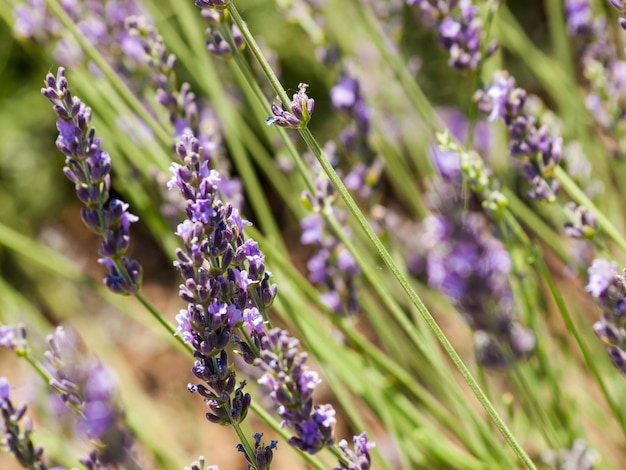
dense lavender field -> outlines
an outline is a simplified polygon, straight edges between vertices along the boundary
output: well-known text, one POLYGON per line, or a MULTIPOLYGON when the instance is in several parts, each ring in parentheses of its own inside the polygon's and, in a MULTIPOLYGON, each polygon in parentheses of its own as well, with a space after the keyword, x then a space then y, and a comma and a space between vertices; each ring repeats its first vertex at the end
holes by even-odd
POLYGON ((510 1, 482 0, 235 0, 68 0, 1 0, 0 7, 0 442, 1 469, 384 469, 622 469, 626 467, 626 5, 623 0, 510 1))

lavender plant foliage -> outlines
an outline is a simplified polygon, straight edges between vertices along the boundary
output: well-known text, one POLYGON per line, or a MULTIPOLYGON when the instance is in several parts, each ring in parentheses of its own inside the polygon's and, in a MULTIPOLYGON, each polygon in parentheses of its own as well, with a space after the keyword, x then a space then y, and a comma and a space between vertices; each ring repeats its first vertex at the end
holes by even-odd
POLYGON ((595 333, 607 347, 607 352, 611 361, 616 368, 626 375, 626 281, 623 273, 619 275, 616 264, 602 259, 597 259, 588 270, 588 282, 586 289, 597 301, 603 311, 603 319, 595 323, 593 327, 595 333))
POLYGON ((64 403, 80 417, 77 428, 80 433, 84 433, 95 445, 95 450, 80 461, 87 467, 110 466, 114 468, 136 468, 131 456, 131 450, 134 440, 132 435, 125 425, 123 412, 117 402, 117 391, 116 380, 112 373, 98 360, 85 354, 79 337, 73 330, 58 326, 54 334, 48 336, 47 340, 49 349, 45 352, 49 372, 51 376, 50 385, 56 389, 64 403))
POLYGON ((128 295, 136 293, 140 289, 142 274, 141 267, 137 261, 129 259, 126 255, 130 240, 130 225, 139 219, 128 211, 128 204, 116 199, 109 199, 111 162, 110 157, 101 147, 101 139, 96 137, 94 128, 89 127, 91 119, 91 109, 70 92, 64 68, 59 67, 56 78, 50 72, 46 77, 42 95, 48 99, 58 117, 57 128, 60 133, 56 141, 57 147, 66 157, 64 171, 67 178, 75 184, 76 194, 85 207, 81 211, 81 217, 88 227, 103 238, 99 253, 99 262, 105 266, 108 272, 103 281, 112 292, 128 295))
POLYGON ((526 91, 515 86, 515 80, 504 71, 500 71, 495 73, 494 82, 483 90, 477 92, 476 97, 480 110, 490 115, 488 118, 491 122, 501 118, 508 128, 510 136, 510 154, 521 161, 525 175, 532 188, 527 194, 530 198, 545 201, 554 201, 559 187, 558 182, 553 176, 553 171, 561 160, 562 146, 562 137, 553 137, 549 134, 547 126, 538 126, 537 118, 528 114, 525 108, 527 97, 526 91))
POLYGON ((441 45, 450 55, 449 62, 450 66, 462 72, 477 70, 482 60, 491 56, 497 48, 495 41, 484 47, 484 41, 485 34, 482 21, 479 16, 479 8, 473 5, 471 0, 407 0, 407 4, 418 6, 422 13, 424 21, 430 26, 436 27, 438 40, 441 45))
POLYGON ((420 237, 423 262, 417 265, 430 285, 447 295, 474 332, 474 340, 478 362, 486 367, 499 368, 509 367, 516 361, 526 358, 534 351, 536 341, 533 333, 521 324, 517 318, 514 299, 509 280, 512 268, 511 259, 503 244, 490 233, 489 222, 483 213, 470 206, 467 211, 463 209, 468 205, 463 201, 461 165, 460 155, 451 151, 434 151, 435 165, 440 169, 441 179, 433 182, 427 196, 427 202, 433 213, 424 220, 420 237))
MULTIPOLYGON (((131 16, 126 18, 125 26, 131 36, 137 39, 139 45, 144 52, 143 57, 143 63, 152 71, 151 78, 156 88, 156 99, 168 112, 170 121, 174 129, 174 136, 177 140, 182 134, 193 133, 199 140, 204 158, 211 161, 213 166, 223 175, 228 176, 230 172, 230 165, 228 159, 222 157, 223 149, 220 138, 219 127, 215 114, 208 105, 197 99, 189 84, 185 82, 178 89, 176 75, 174 68, 176 61, 176 56, 168 52, 165 43, 155 27, 146 16, 131 16)), ((227 177, 219 180, 218 188, 222 196, 233 203, 234 207, 240 207, 243 203, 243 197, 240 179, 227 177)))
MULTIPOLYGON (((10 396, 11 387, 6 377, 0 377, 0 412, 2 416, 0 423, 0 433, 1 437, 0 444, 6 451, 14 455, 14 456, 22 467, 37 470, 46 470, 49 468, 46 464, 44 458, 44 449, 40 446, 36 447, 31 438, 33 427, 31 419, 26 415, 27 407, 25 404, 15 408, 11 401, 10 396)), ((63 467, 53 467, 49 470, 64 470, 63 467)))

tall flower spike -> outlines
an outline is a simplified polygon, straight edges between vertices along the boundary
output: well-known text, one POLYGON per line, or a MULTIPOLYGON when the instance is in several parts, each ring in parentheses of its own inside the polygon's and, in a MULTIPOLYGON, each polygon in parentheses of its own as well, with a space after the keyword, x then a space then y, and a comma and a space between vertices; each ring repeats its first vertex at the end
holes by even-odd
MULTIPOLYGON (((441 1, 423 0, 407 0, 407 4, 417 4, 425 17, 426 22, 437 26, 438 40, 442 47, 448 51, 450 58, 448 62, 450 66, 462 72, 469 70, 473 71, 477 70, 483 57, 482 45, 484 37, 482 21, 478 15, 480 9, 473 5, 471 0, 445 0, 441 1)), ((485 58, 489 57, 497 50, 497 43, 492 42, 485 49, 485 58)))
POLYGON ((503 120, 509 130, 510 138, 510 154, 522 162, 525 175, 531 186, 528 196, 533 199, 549 201, 554 201, 559 187, 558 182, 552 175, 555 167, 559 164, 562 155, 562 137, 551 137, 546 126, 538 127, 537 119, 525 110, 527 95, 526 91, 515 86, 515 80, 503 71, 497 71, 493 83, 484 90, 477 92, 475 98, 478 102, 480 110, 489 114, 489 120, 494 121, 499 118, 503 120))
POLYGON ((114 376, 99 360, 84 354, 79 336, 73 330, 57 326, 54 334, 47 336, 49 349, 45 354, 51 379, 50 384, 59 392, 64 403, 81 417, 78 430, 86 432, 88 438, 95 443, 96 450, 84 459, 85 465, 99 469, 98 465, 118 466, 132 468, 137 466, 130 458, 133 437, 123 422, 123 412, 117 403, 117 388, 114 376))
MULTIPOLYGON (((25 416, 27 409, 26 405, 15 408, 10 399, 10 395, 11 387, 6 377, 0 377, 0 412, 1 416, 0 427, 0 445, 13 455, 22 467, 37 470, 48 470, 44 460, 44 449, 41 447, 36 447, 31 439, 32 429, 32 422, 29 417, 25 416)), ((49 470, 65 470, 61 467, 55 467, 49 470)))
POLYGON ((294 94, 290 106, 289 112, 281 102, 280 106, 272 105, 271 109, 274 116, 266 119, 266 124, 270 125, 274 124, 280 127, 289 128, 304 128, 310 120, 314 107, 314 100, 308 97, 306 93, 308 85, 304 83, 300 83, 298 93, 294 94))
POLYGON ((279 405, 277 411, 283 420, 282 424, 292 429, 297 435, 289 439, 290 444, 308 453, 313 454, 335 442, 333 435, 335 423, 335 411, 331 405, 313 405, 313 391, 321 381, 317 373, 306 368, 307 354, 299 351, 299 340, 289 336, 287 332, 276 327, 267 333, 254 333, 253 336, 260 347, 260 357, 252 362, 265 373, 258 382, 270 389, 270 397, 279 405))
POLYGON ((371 458, 369 452, 371 449, 375 447, 375 443, 368 441, 366 433, 361 434, 353 437, 354 451, 349 449, 346 441, 342 440, 338 445, 345 457, 346 463, 340 461, 340 467, 335 468, 334 470, 369 470, 371 465, 371 458))
POLYGON ((461 171, 461 156, 455 151, 437 149, 433 154, 436 167, 440 169, 442 179, 433 182, 426 201, 434 213, 424 220, 421 236, 422 262, 418 265, 426 276, 430 286, 446 294, 474 332, 474 342, 478 361, 486 367, 497 368, 510 367, 515 361, 526 358, 533 352, 536 342, 533 333, 522 325, 516 317, 513 293, 508 279, 512 268, 511 258, 502 243, 490 233, 488 220, 479 210, 463 210, 466 206, 463 200, 463 177, 461 171))
POLYGON ((75 184, 76 194, 85 207, 81 211, 81 217, 88 227, 103 238, 99 252, 99 262, 107 268, 108 272, 103 281, 112 292, 128 295, 136 293, 140 289, 142 273, 141 267, 137 261, 127 258, 125 254, 130 243, 130 225, 139 219, 128 211, 128 204, 116 199, 109 199, 111 162, 109 155, 101 147, 101 139, 95 137, 95 128, 89 127, 91 119, 91 109, 70 92, 64 68, 59 67, 56 78, 50 72, 46 77, 42 95, 48 99, 58 117, 57 128, 60 133, 56 141, 57 147, 66 157, 64 171, 67 178, 75 184))
POLYGON ((607 347, 607 352, 614 366, 626 376, 626 271, 621 275, 617 272, 617 264, 601 259, 597 259, 588 270, 589 277, 586 289, 597 300, 603 311, 603 319, 595 323, 593 327, 594 331, 607 347))

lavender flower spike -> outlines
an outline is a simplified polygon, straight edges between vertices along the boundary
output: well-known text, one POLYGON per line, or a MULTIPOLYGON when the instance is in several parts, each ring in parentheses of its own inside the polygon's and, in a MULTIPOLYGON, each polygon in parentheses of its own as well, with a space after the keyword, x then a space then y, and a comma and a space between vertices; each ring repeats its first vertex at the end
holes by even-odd
MULTIPOLYGON (((15 408, 10 399, 10 395, 11 387, 6 377, 0 377, 0 411, 2 418, 0 422, 0 445, 13 454, 22 467, 39 470, 48 470, 44 462, 44 451, 42 447, 35 447, 31 439, 32 429, 32 422, 29 417, 24 417, 27 409, 26 405, 15 408), (19 422, 24 418, 23 424, 19 422)), ((62 470, 62 467, 55 467, 50 470, 62 470)))
POLYGON ((304 83, 299 83, 299 92, 293 95, 293 99, 290 105, 290 111, 288 111, 282 103, 280 107, 272 104, 271 109, 274 116, 266 119, 266 124, 270 125, 274 124, 281 127, 290 128, 304 128, 310 120, 314 107, 314 100, 308 97, 306 93, 308 85, 304 83))
POLYGON ((70 92, 64 68, 59 67, 56 78, 50 72, 46 77, 42 95, 48 99, 58 117, 57 128, 60 133, 56 141, 57 147, 66 157, 64 171, 67 178, 75 184, 77 196, 85 206, 81 211, 81 216, 86 225, 104 238, 99 253, 102 257, 99 261, 109 271, 104 280, 108 288, 114 292, 127 295, 136 293, 140 288, 142 272, 138 261, 128 259, 125 255, 130 241, 130 225, 139 219, 128 211, 128 204, 115 199, 109 199, 111 162, 109 155, 101 147, 101 139, 95 137, 95 129, 89 126, 91 119, 91 109, 70 92))
POLYGON ((616 264, 602 259, 597 259, 588 270, 589 278, 586 290, 596 299, 603 310, 603 319, 595 323, 593 327, 595 333, 607 346, 607 352, 614 366, 626 376, 626 282, 625 273, 619 274, 616 264))
POLYGON ((361 434, 353 437, 354 447, 354 451, 350 450, 346 441, 342 440, 338 445, 346 458, 346 462, 340 461, 340 467, 337 467, 333 470, 369 470, 371 465, 371 458, 369 452, 371 449, 375 447, 375 443, 368 441, 366 433, 361 434))

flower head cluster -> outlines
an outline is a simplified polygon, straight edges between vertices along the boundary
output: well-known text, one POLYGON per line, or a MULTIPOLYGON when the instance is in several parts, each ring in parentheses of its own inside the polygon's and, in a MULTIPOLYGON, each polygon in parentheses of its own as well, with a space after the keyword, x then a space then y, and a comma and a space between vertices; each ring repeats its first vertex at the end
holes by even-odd
MULTIPOLYGON (((212 411, 206 415, 210 421, 226 424, 242 421, 250 404, 250 395, 243 393, 244 383, 235 390, 235 371, 229 362, 226 347, 232 339, 245 361, 261 368, 266 374, 259 380, 270 388, 272 397, 279 405, 278 413, 296 433, 289 443, 312 453, 333 442, 334 412, 328 405, 312 407, 312 393, 319 380, 316 374, 304 367, 306 355, 297 353, 298 342, 279 329, 266 331, 264 314, 276 296, 276 286, 270 283, 271 274, 265 270, 264 255, 253 240, 245 240, 243 232, 244 222, 231 204, 225 204, 218 198, 217 183, 220 175, 209 167, 209 161, 202 159, 198 140, 186 133, 179 140, 176 151, 184 165, 173 163, 172 168, 174 176, 169 184, 170 188, 177 187, 186 199, 187 219, 178 226, 177 235, 183 240, 184 248, 177 251, 177 266, 184 278, 184 283, 180 287, 180 295, 189 305, 177 315, 178 334, 193 347, 196 361, 191 372, 205 384, 189 385, 189 391, 201 393, 212 411), (248 343, 232 333, 235 328, 244 328, 252 343, 248 343)), ((266 463, 273 446, 263 449, 266 463)))
MULTIPOLYGON (((85 0, 81 1, 61 1, 60 5, 76 24, 78 30, 83 37, 98 49, 119 70, 131 70, 135 67, 134 60, 143 54, 135 39, 129 35, 124 26, 125 19, 130 16, 145 14, 139 3, 134 0, 85 0)), ((35 41, 41 44, 55 44, 54 56, 56 60, 66 67, 79 66, 85 61, 84 53, 78 43, 71 34, 49 10, 45 0, 30 0, 15 7, 14 14, 15 19, 14 32, 18 37, 35 41)))
MULTIPOLYGON (((44 451, 43 447, 35 447, 31 439, 32 429, 32 422, 29 417, 25 416, 27 409, 25 404, 15 408, 10 399, 10 395, 11 387, 6 377, 0 377, 0 411, 2 418, 0 422, 0 446, 4 447, 7 451, 14 455, 18 462, 25 468, 37 470, 48 470, 44 460, 44 451)), ((50 470, 62 470, 62 467, 56 467, 50 470)))
POLYGON ((482 212, 471 208, 464 210, 465 205, 462 195, 462 179, 459 154, 449 152, 435 152, 436 166, 444 169, 441 180, 433 182, 427 201, 434 213, 423 221, 423 230, 421 236, 423 260, 421 266, 430 286, 439 290, 448 296, 474 332, 474 339, 478 361, 486 367, 507 368, 516 360, 527 358, 535 348, 535 338, 531 331, 524 327, 516 317, 515 305, 509 279, 512 268, 511 258, 503 244, 491 234, 488 220, 482 212))
POLYGON ((262 433, 255 433, 254 438, 254 445, 255 455, 253 459, 247 454, 243 445, 238 443, 237 447, 238 451, 244 453, 249 464, 248 466, 248 470, 269 470, 273 457, 273 451, 277 446, 277 441, 273 440, 267 446, 261 443, 262 433))
POLYGON ((51 376, 50 385, 56 389, 64 403, 82 418, 78 423, 78 431, 85 432, 88 438, 96 443, 96 450, 83 461, 88 462, 98 462, 102 465, 124 465, 129 463, 129 450, 133 444, 132 435, 123 423, 123 413, 117 402, 117 392, 116 381, 113 375, 98 359, 84 355, 79 337, 73 330, 57 326, 55 333, 48 336, 48 350, 44 353, 48 363, 48 370, 51 376))
MULTIPOLYGON (((358 298, 358 282, 361 272, 352 255, 336 235, 330 231, 322 213, 331 211, 333 216, 340 222, 344 221, 347 214, 333 203, 335 196, 335 191, 330 181, 319 165, 317 161, 311 161, 311 167, 318 173, 315 183, 316 195, 305 194, 309 206, 314 210, 312 214, 301 220, 302 233, 300 242, 305 245, 312 245, 316 247, 316 251, 307 263, 309 274, 309 280, 318 286, 323 292, 321 296, 322 302, 337 313, 357 314, 360 309, 358 298)), ((350 236, 349 228, 344 228, 346 236, 350 236)))
POLYGON ((342 440, 338 445, 344 455, 346 462, 340 461, 340 467, 333 469, 336 470, 369 470, 371 465, 371 458, 369 452, 371 449, 375 447, 375 444, 367 439, 367 435, 364 433, 353 437, 354 451, 349 449, 346 441, 342 440))
MULTIPOLYGON (((197 136, 201 146, 203 157, 207 160, 211 160, 212 165, 217 168, 222 175, 228 175, 230 171, 229 162, 224 158, 219 158, 222 151, 217 121, 211 109, 203 103, 198 101, 189 84, 185 82, 178 89, 174 66, 176 62, 176 56, 167 51, 164 41, 153 24, 144 16, 131 16, 126 19, 125 26, 131 36, 136 39, 144 52, 142 62, 152 70, 152 80, 156 87, 156 100, 168 111, 170 121, 174 128, 174 137, 178 138, 184 134, 191 133, 197 136)), ((235 178, 222 178, 219 182, 219 192, 237 207, 242 204, 242 194, 240 181, 235 178)))
POLYGON ((417 4, 425 16, 426 22, 436 25, 439 43, 447 50, 450 56, 449 65, 461 72, 477 70, 482 60, 491 56, 497 48, 497 44, 493 42, 483 49, 484 31, 482 21, 478 15, 480 9, 473 5, 471 0, 407 0, 407 4, 417 4))
POLYGON ((308 85, 304 83, 300 83, 298 87, 299 91, 293 97, 289 110, 281 103, 280 107, 272 104, 271 109, 274 116, 266 119, 266 124, 270 125, 274 124, 280 127, 289 128, 304 128, 308 123, 314 110, 314 100, 308 97, 306 93, 308 85))
POLYGON ((80 99, 72 95, 69 89, 64 69, 60 66, 56 78, 50 72, 45 79, 46 88, 42 88, 42 95, 50 101, 58 117, 57 128, 60 133, 56 141, 57 147, 66 157, 64 171, 67 178, 75 184, 77 196, 85 206, 81 211, 81 217, 88 227, 103 238, 99 254, 102 258, 98 261, 107 268, 108 272, 105 277, 106 286, 115 293, 132 294, 140 289, 142 271, 138 262, 125 256, 130 240, 130 224, 137 221, 137 217, 128 212, 128 204, 116 199, 109 199, 111 162, 110 157, 101 147, 101 139, 95 137, 95 129, 90 127, 91 111, 80 99))
POLYGON ((206 415, 209 420, 228 424, 233 420, 237 422, 245 417, 250 401, 249 395, 242 392, 243 384, 235 390, 235 373, 225 350, 231 339, 233 329, 247 321, 263 323, 262 314, 271 304, 276 294, 276 286, 270 283, 270 273, 265 270, 264 256, 254 241, 244 239, 243 228, 246 223, 231 204, 223 204, 218 195, 219 173, 209 167, 209 160, 203 158, 198 140, 192 134, 183 134, 177 143, 176 152, 183 164, 174 163, 171 168, 174 175, 167 187, 178 188, 186 200, 186 220, 179 225, 176 234, 183 240, 184 248, 177 251, 177 266, 184 279, 179 295, 189 305, 177 315, 178 331, 184 341, 192 346, 197 360, 192 370, 195 376, 209 385, 210 389, 202 385, 190 386, 190 390, 199 392, 206 398, 212 413, 206 415))
POLYGON ((245 41, 241 32, 235 23, 231 21, 231 16, 227 11, 219 9, 202 9, 202 16, 207 22, 209 26, 205 29, 206 45, 209 52, 218 57, 227 58, 232 57, 234 51, 233 46, 236 50, 241 51, 245 48, 245 41))
POLYGON ((525 175, 533 188, 527 193, 532 199, 553 201, 558 188, 558 182, 552 176, 555 167, 559 164, 562 155, 562 138, 550 136, 547 126, 538 127, 537 119, 527 113, 525 107, 527 96, 525 90, 516 87, 514 78, 510 76, 505 72, 500 71, 495 74, 494 82, 484 90, 479 91, 476 96, 481 111, 489 114, 489 121, 495 121, 499 118, 503 120, 510 132, 510 146, 509 150, 512 156, 518 158, 522 161, 525 175))
POLYGON ((623 60, 611 36, 606 17, 593 15, 591 2, 587 0, 569 0, 566 4, 566 12, 570 34, 575 37, 577 45, 577 54, 580 58, 587 89, 586 104, 597 126, 612 145, 612 152, 616 158, 624 158, 626 154, 626 125, 623 118, 626 114, 626 64, 623 60))
POLYGON ((368 143, 372 110, 367 104, 362 93, 359 80, 343 74, 331 91, 331 100, 334 108, 347 115, 350 121, 340 134, 339 140, 347 154, 348 161, 352 164, 351 169, 344 181, 347 188, 358 193, 366 201, 371 201, 375 187, 378 185, 382 173, 383 163, 368 143))
POLYGON ((626 376, 626 282, 624 274, 619 275, 616 264, 602 259, 597 259, 588 270, 589 277, 586 289, 599 303, 603 311, 603 319, 594 324, 594 332, 607 346, 607 352, 614 366, 626 376))
MULTIPOLYGON (((290 444, 308 453, 313 454, 335 442, 333 435, 335 421, 335 411, 331 405, 313 405, 313 391, 321 381, 317 373, 306 367, 307 354, 299 351, 299 341, 291 336, 285 331, 275 327, 268 332, 255 335, 255 340, 260 347, 260 357, 253 360, 253 364, 265 372, 258 382, 269 388, 271 398, 279 405, 277 411, 286 426, 290 427, 297 435, 289 439, 290 444)), ((244 345, 244 358, 251 356, 246 353, 244 345)))

